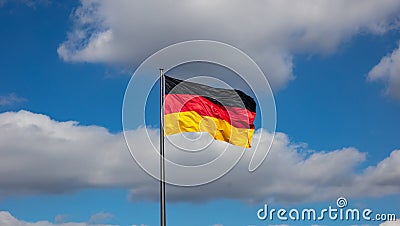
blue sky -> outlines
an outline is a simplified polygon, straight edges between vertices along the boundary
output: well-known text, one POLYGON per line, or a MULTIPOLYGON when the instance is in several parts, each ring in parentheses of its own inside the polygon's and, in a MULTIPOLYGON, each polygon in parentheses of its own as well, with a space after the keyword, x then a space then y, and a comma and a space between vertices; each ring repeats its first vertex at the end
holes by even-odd
MULTIPOLYGON (((252 225, 289 224, 294 222, 262 222, 257 219, 256 212, 266 203, 279 207, 325 207, 333 204, 340 195, 346 196, 351 207, 368 207, 382 213, 386 212, 400 214, 400 153, 399 132, 400 98, 399 1, 361 2, 331 1, 293 3, 284 1, 247 4, 243 2, 211 1, 184 3, 178 0, 154 6, 149 2, 68 1, 64 2, 23 0, 17 1, 0 0, 0 61, 0 135, 0 212, 0 222, 5 225, 10 217, 16 222, 38 222, 34 225, 64 225, 68 222, 88 224, 137 225, 159 225, 157 195, 158 183, 131 161, 123 141, 121 116, 124 93, 133 72, 142 61, 159 49, 178 42, 195 39, 210 39, 228 43, 246 52, 267 75, 274 91, 277 113, 276 146, 255 174, 244 174, 240 165, 220 181, 195 188, 168 187, 168 225, 252 225), (115 152, 115 159, 108 157, 115 152)), ((156 127, 157 113, 148 113, 149 124, 156 127)), ((145 150, 149 145, 141 142, 138 128, 136 143, 145 150)), ((338 222, 316 222, 333 226, 338 222)), ((377 225, 382 222, 361 222, 366 224, 377 225)), ((359 222, 345 222, 344 225, 353 225, 359 222)))

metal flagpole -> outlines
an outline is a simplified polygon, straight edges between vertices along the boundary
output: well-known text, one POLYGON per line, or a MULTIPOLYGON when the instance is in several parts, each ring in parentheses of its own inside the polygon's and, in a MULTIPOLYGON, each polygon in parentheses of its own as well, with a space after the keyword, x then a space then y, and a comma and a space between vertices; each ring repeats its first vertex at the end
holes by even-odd
POLYGON ((162 68, 160 68, 160 215, 160 220, 161 226, 166 226, 166 213, 165 192, 165 168, 164 147, 164 107, 165 85, 165 79, 162 68))

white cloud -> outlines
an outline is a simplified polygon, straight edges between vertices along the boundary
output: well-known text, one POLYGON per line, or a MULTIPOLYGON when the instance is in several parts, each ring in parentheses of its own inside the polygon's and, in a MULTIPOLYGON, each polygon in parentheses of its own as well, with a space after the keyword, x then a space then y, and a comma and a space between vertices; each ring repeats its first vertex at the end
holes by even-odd
POLYGON ((183 1, 169 0, 161 2, 157 1, 133 1, 129 0, 113 1, 81 0, 81 6, 76 9, 73 14, 73 26, 66 39, 58 48, 58 55, 66 61, 103 62, 126 62, 137 64, 156 51, 171 44, 183 41, 197 39, 208 39, 225 42, 243 50, 253 57, 256 61, 268 75, 273 87, 278 88, 283 86, 293 78, 293 68, 292 55, 298 53, 315 53, 324 54, 332 52, 344 41, 361 32, 365 33, 380 34, 399 25, 396 16, 400 11, 400 1, 394 0, 386 0, 348 1, 344 0, 328 1, 316 1, 312 0, 298 1, 259 1, 255 2, 224 0, 220 1, 204 0, 183 1))
POLYGON ((400 220, 398 219, 395 221, 387 221, 383 223, 382 223, 378 226, 400 226, 400 220))
POLYGON ((68 217, 68 215, 62 214, 58 214, 60 215, 56 215, 54 219, 56 223, 62 223, 66 222, 66 220, 68 217))
POLYGON ((97 213, 91 216, 89 220, 89 223, 100 223, 110 220, 114 217, 111 213, 104 212, 101 212, 97 213))
POLYGON ((11 106, 16 104, 19 103, 27 101, 27 99, 20 97, 14 93, 10 93, 5 95, 0 95, 0 106, 11 106))
POLYGON ((112 135, 105 128, 94 126, 80 126, 75 122, 57 122, 44 115, 34 114, 24 111, 20 111, 16 113, 11 112, 0 114, 0 128, 2 136, 0 138, 0 188, 0 196, 15 194, 60 193, 88 187, 101 187, 128 186, 138 181, 146 181, 147 176, 132 161, 121 134, 112 135))
MULTIPOLYGON (((116 187, 129 189, 131 200, 158 200, 158 182, 143 172, 131 158, 121 133, 112 134, 102 127, 94 126, 82 126, 75 122, 59 122, 52 120, 47 116, 24 111, 0 113, 0 176, 0 196, 63 193, 86 188, 103 188, 116 187)), ((168 201, 188 201, 193 202, 224 198, 241 200, 247 202, 265 201, 294 202, 333 200, 340 196, 350 197, 378 196, 400 193, 400 171, 397 167, 400 163, 400 150, 396 150, 388 157, 375 166, 371 166, 360 172, 356 169, 365 159, 366 155, 354 148, 346 148, 324 152, 316 152, 290 142, 287 135, 277 132, 271 151, 263 165, 253 173, 248 172, 248 164, 252 154, 252 149, 247 150, 237 166, 225 176, 215 182, 198 187, 187 188, 168 186, 168 201)), ((152 152, 152 146, 146 140, 147 135, 142 127, 128 133, 128 138, 141 149, 141 153, 146 154, 152 152)), ((195 161, 168 146, 169 153, 179 153, 175 156, 169 156, 180 162, 188 163, 195 161)), ((221 143, 216 142, 208 147, 209 153, 220 153, 221 143)), ((258 131, 254 137, 255 141, 261 138, 261 147, 266 146, 263 142, 269 139, 270 134, 264 133, 266 137, 261 137, 258 131)), ((157 130, 150 130, 149 135, 151 139, 158 140, 157 130)), ((198 161, 205 161, 211 157, 206 155, 204 159, 194 159, 198 161)), ((180 172, 168 172, 172 175, 180 172)))
POLYGON ((382 58, 380 62, 369 72, 368 77, 368 81, 383 81, 386 85, 386 94, 394 97, 400 100, 400 41, 399 44, 399 48, 395 49, 392 53, 382 58))
POLYGON ((52 223, 47 221, 29 222, 24 221, 17 219, 8 212, 6 211, 0 211, 0 224, 3 226, 112 226, 110 225, 98 224, 78 223, 74 222, 64 223, 52 223))

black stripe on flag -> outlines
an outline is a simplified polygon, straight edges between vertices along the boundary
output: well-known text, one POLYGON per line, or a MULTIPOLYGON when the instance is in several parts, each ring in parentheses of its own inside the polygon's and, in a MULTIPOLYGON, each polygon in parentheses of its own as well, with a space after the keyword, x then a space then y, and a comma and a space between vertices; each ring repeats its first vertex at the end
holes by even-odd
POLYGON ((234 107, 245 108, 252 112, 256 112, 256 103, 253 98, 244 93, 243 91, 234 89, 216 88, 209 86, 197 83, 190 82, 173 78, 165 75, 165 90, 166 94, 187 94, 199 96, 202 96, 207 99, 218 105, 234 107))

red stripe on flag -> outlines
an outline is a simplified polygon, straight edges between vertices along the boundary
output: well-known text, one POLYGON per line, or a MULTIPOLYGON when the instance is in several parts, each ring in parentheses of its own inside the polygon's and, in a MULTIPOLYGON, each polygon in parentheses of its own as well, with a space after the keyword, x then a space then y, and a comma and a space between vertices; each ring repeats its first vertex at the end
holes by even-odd
POLYGON ((202 96, 199 96, 187 94, 165 94, 165 99, 164 114, 167 114, 179 112, 194 111, 203 116, 208 116, 224 120, 233 126, 237 128, 248 128, 253 129, 255 124, 253 124, 256 114, 257 113, 249 111, 245 108, 222 106, 214 103, 202 96))

